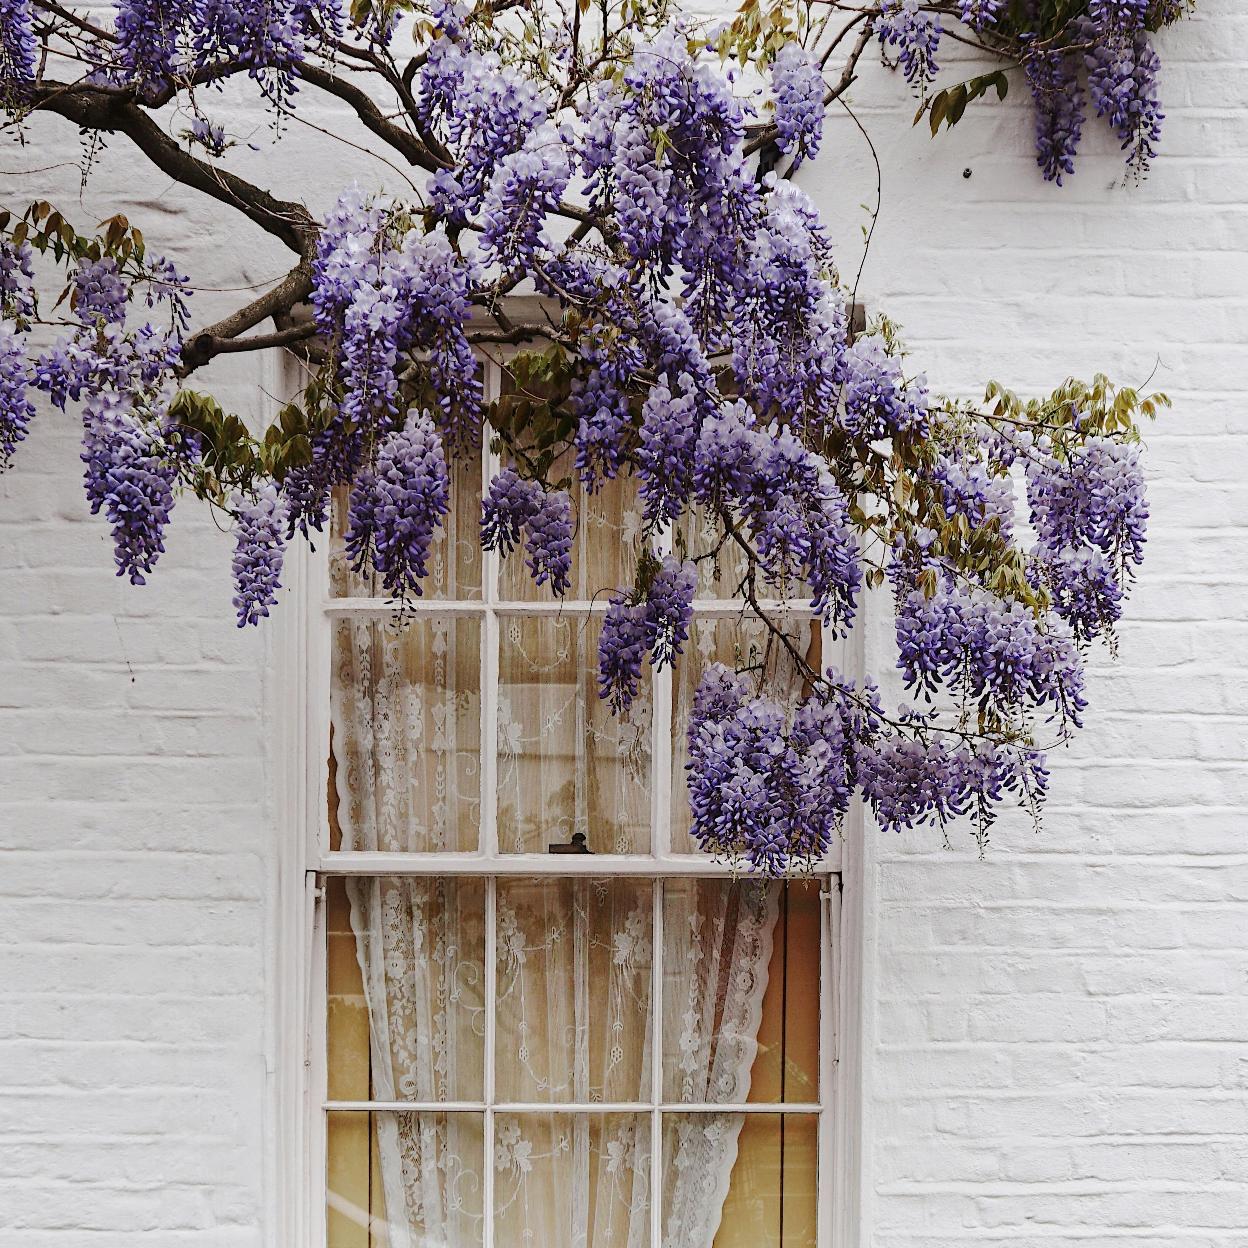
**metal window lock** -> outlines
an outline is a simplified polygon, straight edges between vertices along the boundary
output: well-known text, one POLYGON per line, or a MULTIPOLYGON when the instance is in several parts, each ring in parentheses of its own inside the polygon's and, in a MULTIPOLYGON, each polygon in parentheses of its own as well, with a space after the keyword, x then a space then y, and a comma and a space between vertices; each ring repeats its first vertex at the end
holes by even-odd
POLYGON ((579 832, 572 834, 570 842, 566 843, 548 843, 548 852, 552 854, 589 854, 593 852, 588 847, 586 834, 579 832))

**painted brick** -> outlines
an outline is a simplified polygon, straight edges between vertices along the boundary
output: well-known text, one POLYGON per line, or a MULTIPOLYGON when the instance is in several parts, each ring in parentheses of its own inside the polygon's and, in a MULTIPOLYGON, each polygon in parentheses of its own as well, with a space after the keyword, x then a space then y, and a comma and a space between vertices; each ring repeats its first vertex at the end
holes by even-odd
MULTIPOLYGON (((938 388, 974 397, 990 375, 1034 391, 1100 368, 1133 382, 1153 371, 1177 406, 1157 423, 1148 459, 1153 539, 1116 660, 1093 664, 1088 732, 1056 761, 1053 798, 1039 834, 1022 819, 1003 819, 983 863, 968 836, 944 851, 933 833, 867 838, 865 1244, 877 1248, 1122 1248, 1241 1248, 1245 1240, 1248 886, 1242 815, 1248 803, 1248 425, 1243 343, 1248 332, 1248 162, 1240 156, 1248 79, 1248 22, 1232 0, 1203 0, 1196 18, 1164 36, 1165 155, 1143 187, 1121 187, 1115 143, 1091 123, 1080 174, 1061 192, 1038 181, 1027 150, 1031 118, 1015 93, 931 142, 895 82, 868 71, 854 88, 856 110, 881 142, 884 203, 861 294, 894 317, 938 388)), ((182 502, 160 575, 138 590, 114 577, 106 531, 82 503, 73 422, 47 411, 0 489, 0 920, 9 936, 0 983, 0 1248, 277 1248, 266 1221, 271 1103, 263 1081, 271 1010, 263 953, 272 934, 271 740, 261 699, 271 642, 231 627, 227 541, 194 506, 182 502)), ((249 233, 242 247, 226 214, 152 186, 118 141, 89 191, 93 217, 124 209, 207 287, 263 281, 286 260, 249 233)), ((826 212, 843 270, 853 271, 875 177, 850 121, 832 122, 825 159, 801 175, 826 212)), ((304 147, 239 151, 240 171, 324 206, 350 174, 335 147, 313 180, 304 147)), ((30 147, 50 169, 9 196, 77 202, 76 139, 68 127, 32 123, 30 147)), ((232 360, 217 364, 203 384, 251 419, 261 408, 257 373, 232 360)), ((891 663, 887 620, 877 612, 866 645, 876 667, 891 663)), ((229 92, 219 108, 250 133, 249 109, 229 92)), ((202 293, 197 314, 208 320, 231 296, 202 293)))

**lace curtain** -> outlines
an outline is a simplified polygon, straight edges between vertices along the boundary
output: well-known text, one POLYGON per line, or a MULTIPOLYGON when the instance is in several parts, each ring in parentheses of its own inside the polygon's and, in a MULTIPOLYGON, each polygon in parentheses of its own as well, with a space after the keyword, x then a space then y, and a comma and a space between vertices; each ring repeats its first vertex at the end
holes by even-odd
MULTIPOLYGON (((648 881, 500 880, 497 891, 496 1099, 551 1105, 550 1113, 496 1114, 493 1157, 483 1159, 482 1122, 476 1113, 377 1114, 376 1143, 385 1209, 373 1211, 374 1239, 393 1248, 470 1248, 482 1242, 484 1163, 494 1167, 496 1244, 550 1248, 639 1248, 649 1244, 651 1143, 649 1112, 570 1113, 560 1104, 649 1102, 651 1096, 653 891, 648 881)), ((332 720, 342 849, 421 852, 477 849, 481 822, 481 623, 462 615, 417 619, 396 633, 385 620, 342 620, 334 627, 332 720)), ((648 852, 650 843, 650 708, 647 690, 628 721, 611 718, 597 697, 593 676, 596 624, 571 615, 500 619, 497 806, 501 849, 544 853, 547 843, 584 830, 597 852, 648 852)), ((351 920, 370 1021, 372 1099, 481 1101, 485 1094, 485 884, 481 880, 350 879, 351 920)), ((664 888, 662 1097, 673 1103, 740 1103, 748 1096, 777 911, 776 888, 748 882, 672 880, 664 888)), ((662 1248, 711 1248, 736 1157, 743 1115, 690 1112, 663 1122, 662 1248)), ((434 551, 431 597, 478 599, 481 581, 466 520, 434 551)), ((589 525, 577 541, 577 579, 595 587, 618 578, 623 523, 589 525)), ((754 633, 738 621, 705 621, 694 629, 697 658, 733 661, 755 645, 754 633)), ((674 848, 688 849, 680 796, 675 801, 674 848)), ((371 593, 334 564, 337 592, 371 593)), ((684 676, 678 675, 674 731, 683 737, 684 676)), ((503 596, 529 591, 504 568, 503 596)))
MULTIPOLYGON (((747 1101, 777 916, 778 886, 754 881, 669 881, 664 916, 664 1050, 663 1095, 666 1102, 736 1104, 747 1101)), ((744 1115, 699 1112, 665 1116, 663 1127, 663 1189, 662 1248, 712 1248, 735 1161, 744 1115)))

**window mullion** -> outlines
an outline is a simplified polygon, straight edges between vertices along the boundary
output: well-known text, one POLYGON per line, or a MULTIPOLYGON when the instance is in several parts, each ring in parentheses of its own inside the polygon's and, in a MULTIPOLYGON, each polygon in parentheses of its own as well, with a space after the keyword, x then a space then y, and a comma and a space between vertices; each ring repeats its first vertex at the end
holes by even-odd
POLYGON ((839 881, 830 878, 822 881, 820 893, 820 954, 818 1100, 819 1107, 816 1158, 816 1243, 830 1243, 833 1235, 833 1189, 832 1174, 835 1121, 833 1115, 838 1042, 836 1034, 840 1027, 840 1020, 833 1008, 839 960, 839 881))
MULTIPOLYGON (((500 645, 500 628, 496 605, 498 600, 499 556, 497 550, 483 552, 482 590, 485 607, 482 631, 481 712, 481 847, 487 858, 495 858, 499 852, 497 820, 497 740, 500 645)), ((486 497, 492 479, 499 469, 499 456, 486 446, 482 460, 482 498, 486 497)))
POLYGON ((494 1202, 495 1072, 497 969, 496 911, 497 907, 497 877, 489 876, 486 881, 485 1014, 485 1033, 483 1085, 485 1105, 483 1121, 483 1248, 494 1248, 494 1202))
POLYGON ((652 906, 652 970, 651 1003, 652 1019, 650 1136, 650 1248, 659 1248, 662 1240, 662 1113, 659 1107, 663 1099, 663 923, 664 879, 657 876, 653 883, 652 906))
MULTIPOLYGON (((488 859, 496 859, 499 852, 497 820, 497 740, 500 640, 499 619, 495 609, 498 599, 500 559, 497 550, 483 552, 482 593, 485 609, 482 632, 481 714, 482 722, 481 762, 481 848, 488 859)), ((485 1107, 483 1118, 483 1248, 495 1248, 495 1172, 494 1161, 496 1080, 497 968, 497 877, 491 874, 486 880, 485 981, 485 1030, 483 1088, 485 1107)), ((489 437, 483 439, 481 498, 485 499, 500 467, 499 455, 490 447, 489 437)), ((495 396, 502 389, 498 368, 488 368, 487 384, 495 396)))

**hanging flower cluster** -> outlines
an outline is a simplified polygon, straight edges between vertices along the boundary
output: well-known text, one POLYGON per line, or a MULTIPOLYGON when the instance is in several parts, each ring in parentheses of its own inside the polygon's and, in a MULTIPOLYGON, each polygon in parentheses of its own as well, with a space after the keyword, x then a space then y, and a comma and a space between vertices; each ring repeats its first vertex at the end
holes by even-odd
MULTIPOLYGON (((953 13, 975 35, 987 38, 987 48, 1008 49, 1023 67, 1036 114, 1036 156, 1045 178, 1059 184, 1072 173, 1084 122, 1084 80, 1096 112, 1119 137, 1130 174, 1143 176, 1155 156, 1163 119, 1158 92, 1159 61, 1149 35, 1182 17, 1190 7, 1187 0, 1087 0, 1086 5, 1008 5, 1002 0, 959 0, 953 13)), ((893 51, 908 83, 924 93, 938 72, 937 57, 942 37, 939 6, 912 0, 884 0, 872 24, 882 48, 893 51)), ((968 99, 965 84, 958 97, 942 90, 931 99, 941 107, 932 117, 933 130, 944 120, 953 125, 968 99)), ((1009 81, 1000 73, 979 79, 975 94, 983 94, 991 83, 1003 96, 1009 81)))
POLYGON ((643 662, 647 652, 656 670, 671 665, 682 651, 692 621, 693 601, 697 586, 697 571, 692 563, 679 561, 669 555, 665 557, 635 596, 621 590, 612 596, 599 637, 599 693, 617 711, 627 711, 640 689, 643 662))
MULTIPOLYGON (((268 195, 248 207, 301 253, 291 281, 312 320, 280 329, 277 344, 303 344, 310 382, 261 435, 178 382, 237 327, 188 336, 186 281, 119 218, 89 239, 43 204, 17 222, 0 212, 0 466, 17 453, 33 417, 32 390, 83 409, 86 498, 112 527, 118 571, 140 585, 159 560, 176 495, 188 489, 227 513, 234 534, 233 601, 239 625, 256 625, 277 603, 287 542, 323 528, 335 496, 345 508, 345 559, 402 610, 420 596, 459 464, 480 464, 485 440, 503 464, 481 501, 481 547, 524 562, 535 585, 559 599, 570 594, 580 506, 613 478, 632 481, 640 503, 633 584, 578 588, 589 599, 610 592, 598 639, 598 693, 625 715, 653 669, 697 661, 687 652, 701 567, 741 569, 736 593, 768 638, 763 662, 706 669, 689 715, 689 786, 694 836, 702 847, 773 875, 802 867, 826 852, 857 794, 887 829, 973 818, 981 833, 1008 801, 1038 809, 1048 780, 1042 742, 1077 728, 1087 705, 1083 665, 1087 644, 1112 635, 1142 556, 1147 514, 1133 415, 1151 415, 1160 398, 1074 382, 1031 404, 991 386, 982 409, 933 395, 883 317, 855 336, 827 232, 811 199, 786 175, 820 149, 827 85, 816 41, 763 47, 755 61, 770 77, 765 96, 724 67, 692 24, 648 18, 603 39, 597 60, 554 16, 541 18, 541 55, 482 10, 435 2, 409 27, 421 54, 392 74, 395 6, 358 6, 351 22, 332 0, 281 0, 242 7, 211 0, 117 0, 111 49, 88 89, 159 104, 195 78, 249 74, 283 116, 299 83, 346 83, 339 59, 374 67, 398 98, 394 109, 359 112, 374 133, 393 140, 425 181, 404 199, 349 186, 319 222, 268 195), (774 605, 833 636, 848 631, 868 587, 893 593, 898 670, 909 700, 890 716, 873 679, 853 684, 792 640, 774 605), (32 247, 68 269, 58 338, 35 354, 26 345, 40 319, 32 247), (482 356, 506 344, 514 388, 485 401, 482 356), (1015 529, 1015 479, 1024 479, 1034 543, 1025 550, 1015 529), (541 315, 515 311, 516 292, 541 295, 541 315), (796 669, 797 681, 771 680, 777 661, 796 669)), ((1141 168, 1153 154, 1159 121, 1147 34, 1161 19, 1154 4, 1095 0, 1078 19, 1079 48, 1049 39, 1022 58, 1036 100, 1046 174, 1070 173, 1086 94, 1141 168)), ((871 28, 917 85, 934 74, 943 18, 981 32, 1006 30, 1014 8, 995 0, 884 0, 871 28)), ((0 6, 0 77, 8 104, 39 85, 30 0, 0 6)), ((224 130, 193 107, 183 139, 195 180, 230 153, 224 130)))

